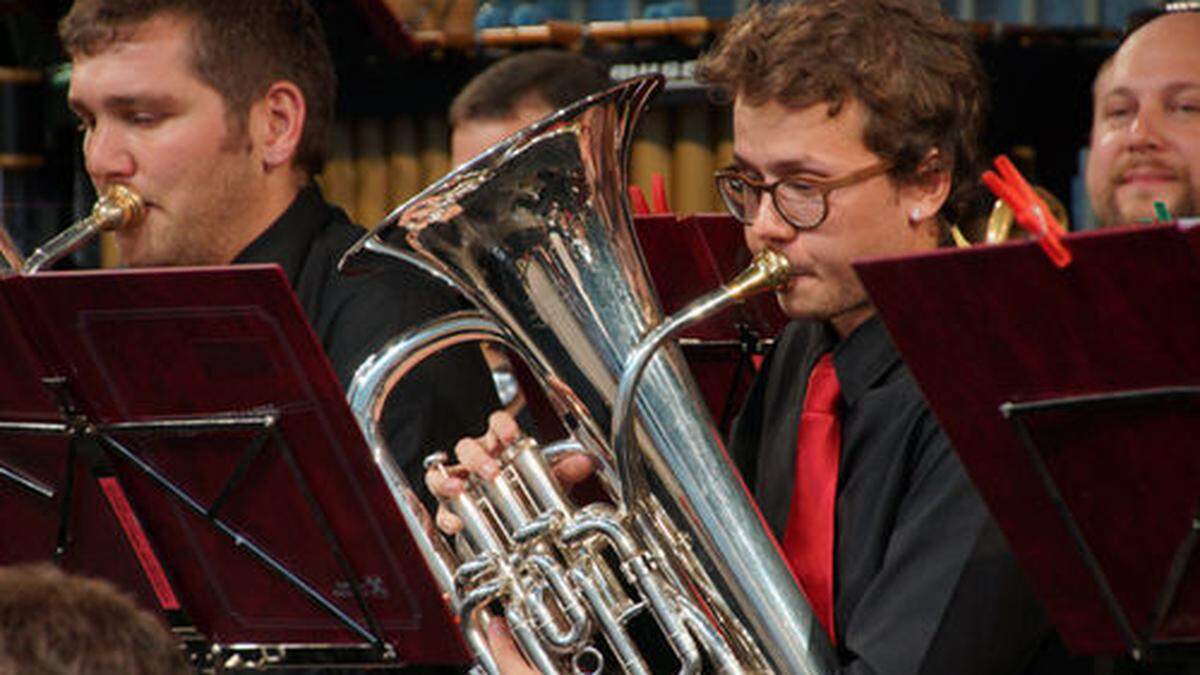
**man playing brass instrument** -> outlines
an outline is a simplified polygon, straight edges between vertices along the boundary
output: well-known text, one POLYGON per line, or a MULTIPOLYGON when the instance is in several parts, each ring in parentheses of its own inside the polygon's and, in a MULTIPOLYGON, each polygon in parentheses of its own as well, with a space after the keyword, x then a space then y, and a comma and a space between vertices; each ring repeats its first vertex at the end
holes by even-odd
MULTIPOLYGON (((811 0, 756 7, 738 19, 697 69, 699 77, 733 99, 735 163, 717 174, 717 184, 730 211, 743 223, 749 249, 775 248, 790 260, 793 276, 777 298, 792 322, 779 337, 735 426, 730 447, 810 602, 837 649, 838 672, 879 675, 1058 673, 1074 672, 994 523, 906 369, 850 264, 863 257, 931 250, 940 244, 975 176, 987 88, 966 31, 933 4, 914 0, 811 0)), ((510 417, 496 413, 486 435, 457 443, 458 461, 487 478, 500 470, 495 455, 521 434, 510 417)), ((498 620, 488 635, 509 672, 528 669, 498 620)), ((432 470, 425 478, 434 494, 452 497, 464 488, 464 479, 432 470)), ((589 471, 587 459, 576 457, 557 467, 568 483, 589 471)), ((442 530, 454 533, 462 524, 444 508, 436 516, 442 530)))
POLYGON ((1086 175, 1088 193, 1101 226, 1111 226, 1155 219, 1154 201, 1162 202, 1172 217, 1200 217, 1200 55, 1195 46, 1200 43, 1200 12, 1194 11, 1168 12, 1134 29, 1116 52, 1101 68, 1094 83, 1094 113, 1086 175))
MULTIPOLYGON (((457 298, 406 267, 350 278, 337 274, 339 256, 363 233, 341 210, 325 202, 312 178, 325 162, 337 83, 319 19, 304 0, 78 0, 60 24, 60 34, 73 63, 68 103, 81 120, 86 169, 97 189, 113 184, 127 185, 145 198, 147 214, 139 225, 121 230, 116 239, 123 266, 217 265, 273 262, 281 265, 343 385, 365 357, 405 328, 458 307, 457 298)), ((451 442, 466 427, 481 426, 481 414, 497 402, 478 349, 468 347, 421 367, 390 400, 384 426, 402 464, 420 472, 417 460, 427 444, 451 442)))

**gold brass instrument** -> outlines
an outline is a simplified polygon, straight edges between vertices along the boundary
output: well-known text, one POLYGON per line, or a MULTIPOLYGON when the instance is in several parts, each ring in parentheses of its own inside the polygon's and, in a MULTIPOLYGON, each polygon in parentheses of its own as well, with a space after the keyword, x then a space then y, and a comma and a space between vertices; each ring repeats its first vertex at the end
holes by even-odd
MULTIPOLYGON (((984 243, 997 243, 1008 241, 1012 236, 1012 227, 1015 218, 1012 208, 1002 200, 997 199, 994 203, 986 224, 984 243)), ((1070 227, 1068 213, 1060 200, 1042 186, 1033 186, 1034 191, 1045 203, 1056 220, 1063 225, 1068 232, 1070 227)))
MULTIPOLYGON (((1012 228, 1016 217, 1011 207, 1001 199, 996 199, 987 219, 981 244, 993 244, 1005 242, 1017 237, 1012 228)), ((1045 203, 1056 220, 1063 225, 1066 230, 1070 231, 1069 215, 1064 205, 1057 197, 1043 187, 1036 185, 1032 187, 1035 192, 1045 203)), ((951 232, 957 247, 964 248, 973 245, 956 226, 951 228, 951 232)))
MULTIPOLYGON (((678 348, 669 339, 678 329, 747 294, 775 287, 790 274, 781 254, 766 251, 743 276, 668 318, 663 316, 637 245, 625 196, 626 170, 633 127, 650 97, 662 87, 662 77, 636 78, 566 108, 508 138, 398 208, 348 252, 342 266, 378 255, 411 263, 467 296, 478 309, 451 315, 398 336, 362 364, 350 385, 349 400, 381 471, 462 631, 480 672, 498 672, 484 636, 489 606, 499 606, 528 660, 544 672, 599 672, 608 654, 623 672, 649 673, 641 632, 629 629, 636 616, 648 617, 685 672, 824 674, 834 671, 833 651, 735 470, 678 348), (446 503, 465 523, 453 545, 440 534, 404 479, 380 433, 379 418, 388 393, 422 358, 464 341, 496 341, 527 361, 573 438, 543 448, 527 438, 504 450, 500 475, 489 482, 471 476, 468 492, 446 503), (567 450, 591 455, 612 503, 573 504, 552 476, 551 464, 567 450)), ((447 457, 435 454, 427 461, 435 470, 447 457)))
POLYGON ((139 222, 144 215, 144 201, 132 190, 122 185, 110 185, 102 191, 89 215, 56 235, 36 249, 27 259, 23 260, 20 253, 6 231, 0 228, 0 274, 22 273, 27 274, 36 273, 83 246, 100 232, 119 229, 139 222))

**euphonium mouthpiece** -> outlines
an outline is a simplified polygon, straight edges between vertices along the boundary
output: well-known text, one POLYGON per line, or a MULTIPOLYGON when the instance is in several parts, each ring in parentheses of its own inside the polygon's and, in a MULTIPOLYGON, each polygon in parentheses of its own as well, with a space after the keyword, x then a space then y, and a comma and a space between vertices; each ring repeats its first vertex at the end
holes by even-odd
POLYGON ((35 273, 75 251, 101 232, 124 228, 139 222, 145 215, 145 207, 143 199, 125 185, 110 185, 105 188, 97 200, 89 216, 72 225, 45 243, 32 253, 25 263, 23 272, 29 274, 35 273))
POLYGON ((97 226, 101 231, 116 230, 135 224, 145 216, 145 205, 143 199, 129 188, 123 185, 110 185, 104 189, 93 208, 90 218, 95 218, 99 221, 97 226))
POLYGON ((744 299, 761 291, 782 287, 790 277, 791 271, 790 264, 786 257, 781 253, 772 249, 764 249, 755 255, 749 266, 734 279, 725 285, 726 292, 735 299, 744 299))

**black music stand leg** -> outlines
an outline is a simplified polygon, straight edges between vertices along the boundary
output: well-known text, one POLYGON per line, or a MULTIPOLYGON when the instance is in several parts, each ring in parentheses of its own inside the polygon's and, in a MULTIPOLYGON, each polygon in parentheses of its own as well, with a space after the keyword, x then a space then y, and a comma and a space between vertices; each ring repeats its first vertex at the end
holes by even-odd
POLYGON ((722 410, 719 428, 723 436, 728 434, 730 427, 739 407, 733 404, 744 372, 752 363, 753 356, 761 351, 761 340, 757 334, 751 330, 744 324, 738 324, 737 328, 739 335, 739 354, 729 388, 727 392, 722 410))
POLYGON ((56 543, 52 560, 56 566, 60 566, 69 546, 69 523, 72 510, 76 459, 77 455, 75 441, 71 439, 68 443, 68 447, 64 471, 63 484, 59 505, 59 525, 56 537, 56 543))

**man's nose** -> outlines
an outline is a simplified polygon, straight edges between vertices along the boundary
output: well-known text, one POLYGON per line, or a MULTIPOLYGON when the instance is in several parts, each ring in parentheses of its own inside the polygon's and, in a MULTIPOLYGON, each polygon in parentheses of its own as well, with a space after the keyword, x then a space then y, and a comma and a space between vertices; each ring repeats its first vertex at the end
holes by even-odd
POLYGON ((1156 148, 1162 145, 1163 138, 1161 134, 1162 123, 1161 112, 1150 106, 1142 106, 1132 121, 1129 129, 1130 137, 1130 145, 1135 148, 1148 149, 1156 148))
POLYGON ((125 180, 132 176, 136 168, 136 164, 125 135, 113 125, 97 123, 86 134, 83 145, 86 170, 95 184, 101 185, 125 180))

